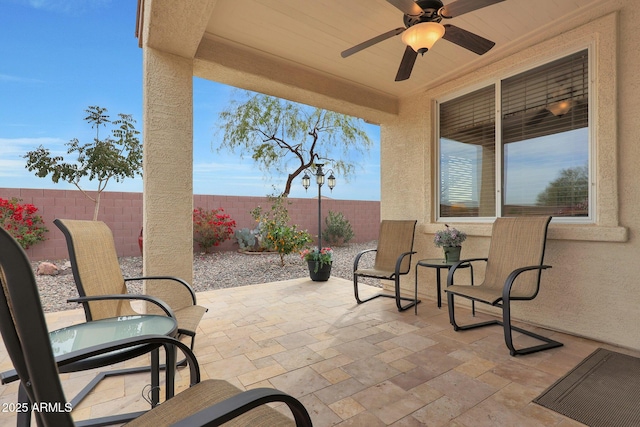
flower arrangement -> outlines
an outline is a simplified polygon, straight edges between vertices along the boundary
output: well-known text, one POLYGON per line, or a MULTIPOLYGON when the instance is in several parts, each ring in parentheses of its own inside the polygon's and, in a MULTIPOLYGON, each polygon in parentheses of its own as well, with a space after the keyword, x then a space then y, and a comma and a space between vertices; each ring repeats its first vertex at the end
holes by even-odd
POLYGON ((45 233, 49 231, 44 225, 44 222, 41 216, 35 213, 39 210, 34 205, 26 203, 22 205, 20 199, 16 198, 6 199, 0 198, 0 227, 8 231, 10 235, 16 239, 23 249, 27 249, 31 246, 35 244, 46 240, 45 233))
POLYGON ((445 224, 445 229, 436 232, 434 238, 434 243, 436 247, 456 247, 460 246, 465 241, 467 237, 466 233, 463 232, 451 227, 447 224, 445 224))
POLYGON ((318 269, 322 267, 326 264, 332 264, 333 251, 330 247, 325 247, 319 250, 316 246, 312 249, 306 249, 301 252, 301 258, 306 261, 311 261, 316 262, 314 272, 317 273, 318 269))
POLYGON ((236 223, 228 214, 225 214, 223 208, 215 209, 210 211, 199 208, 193 210, 193 222, 194 240, 207 254, 212 246, 217 246, 226 240, 229 240, 233 236, 236 223))

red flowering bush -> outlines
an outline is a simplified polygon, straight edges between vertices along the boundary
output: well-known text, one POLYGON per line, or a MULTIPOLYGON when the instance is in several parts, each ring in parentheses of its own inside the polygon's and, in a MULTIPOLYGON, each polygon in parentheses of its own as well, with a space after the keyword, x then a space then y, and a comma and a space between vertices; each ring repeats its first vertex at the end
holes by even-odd
POLYGON ((205 253, 208 253, 211 247, 216 246, 232 237, 237 223, 227 214, 225 214, 223 208, 215 209, 210 211, 199 208, 195 208, 193 214, 194 240, 205 253))
POLYGON ((18 242, 25 250, 31 246, 39 242, 46 240, 45 234, 49 230, 45 227, 41 216, 36 214, 38 210, 33 204, 20 204, 21 200, 17 198, 12 198, 8 200, 0 198, 0 227, 8 231, 18 242))

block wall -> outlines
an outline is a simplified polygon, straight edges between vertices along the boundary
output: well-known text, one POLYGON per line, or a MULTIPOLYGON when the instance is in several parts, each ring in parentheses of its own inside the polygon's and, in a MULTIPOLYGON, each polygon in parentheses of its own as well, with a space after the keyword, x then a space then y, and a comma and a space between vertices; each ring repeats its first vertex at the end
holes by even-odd
MULTIPOLYGON (((53 223, 56 218, 92 220, 95 205, 79 191, 73 190, 18 189, 0 188, 0 197, 7 199, 13 197, 21 198, 23 203, 30 203, 36 206, 48 229, 47 240, 28 249, 27 253, 31 260, 54 260, 68 258, 66 243, 63 235, 53 223)), ((119 256, 140 256, 138 238, 142 225, 143 205, 141 193, 116 192, 102 192, 98 219, 105 222, 112 229, 117 251, 119 256)), ((380 217, 380 202, 374 201, 334 200, 322 198, 322 213, 323 221, 329 210, 343 213, 351 224, 355 234, 354 242, 367 242, 377 239, 380 217)), ((221 208, 235 220, 238 228, 255 228, 255 223, 250 214, 251 210, 258 206, 268 209, 270 205, 266 197, 194 195, 194 207, 209 209, 221 208)), ((293 223, 309 231, 315 238, 317 234, 318 222, 318 199, 291 198, 288 209, 293 223)), ((238 246, 232 240, 213 250, 236 250, 238 246)))

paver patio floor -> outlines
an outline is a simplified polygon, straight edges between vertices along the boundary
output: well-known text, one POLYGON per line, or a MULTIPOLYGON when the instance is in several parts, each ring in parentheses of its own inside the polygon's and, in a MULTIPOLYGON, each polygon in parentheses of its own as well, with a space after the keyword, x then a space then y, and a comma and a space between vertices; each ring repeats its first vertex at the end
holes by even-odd
MULTIPOLYGON (((209 309, 201 323, 196 340, 196 352, 204 378, 223 378, 242 388, 275 387, 299 398, 308 409, 315 426, 468 426, 577 426, 581 424, 533 403, 532 399, 598 347, 610 348, 638 356, 632 352, 585 339, 544 330, 540 332, 564 343, 563 347, 525 356, 511 357, 504 343, 501 328, 497 326, 455 333, 449 323, 446 306, 439 310, 434 301, 423 300, 417 316, 410 310, 400 313, 391 299, 379 299, 360 305, 355 304, 352 282, 335 277, 326 282, 312 282, 306 278, 272 283, 210 291, 198 294, 198 302, 209 309)), ((149 381, 148 373, 105 379, 73 412, 76 420, 145 408, 147 404, 141 397, 142 389, 149 381)), ((82 309, 47 314, 51 330, 84 320, 82 309)), ((93 372, 63 374, 65 390, 69 399, 93 377, 93 372)), ((16 402, 17 383, 0 387, 0 404, 16 402)), ((177 381, 179 391, 188 386, 187 369, 179 369, 177 381)), ((15 413, 1 411, 0 425, 15 425, 15 413)), ((0 370, 10 369, 11 364, 5 351, 0 348, 0 370)), ((461 324, 471 319, 470 311, 460 308, 461 324)), ((519 336, 515 344, 526 345, 529 337, 519 336)), ((140 357, 125 366, 146 363, 140 357)))

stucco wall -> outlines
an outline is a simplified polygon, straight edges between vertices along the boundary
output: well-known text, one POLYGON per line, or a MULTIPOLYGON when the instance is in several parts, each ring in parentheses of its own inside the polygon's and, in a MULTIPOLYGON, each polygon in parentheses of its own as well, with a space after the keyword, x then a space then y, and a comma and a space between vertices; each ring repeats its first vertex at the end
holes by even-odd
MULTIPOLYGON (((514 304, 513 317, 530 323, 635 349, 640 349, 640 330, 634 326, 640 322, 640 284, 637 265, 640 246, 635 234, 640 227, 640 188, 637 177, 640 147, 637 135, 640 119, 640 82, 637 71, 640 67, 640 35, 636 30, 640 14, 636 4, 631 0, 606 2, 600 9, 573 18, 558 28, 546 29, 538 35, 534 45, 519 51, 514 50, 492 64, 403 101, 398 119, 382 124, 382 182, 381 205, 382 218, 404 218, 411 215, 420 221, 415 243, 419 258, 441 257, 441 250, 432 245, 433 233, 444 225, 436 221, 433 203, 434 179, 434 153, 433 104, 437 98, 535 64, 581 46, 592 46, 592 142, 595 146, 594 156, 596 216, 594 225, 551 224, 545 262, 554 267, 543 273, 542 291, 534 301, 514 304), (398 182, 409 183, 404 191, 400 191, 398 182), (414 159, 410 165, 406 159, 414 159)), ((485 256, 488 249, 491 223, 468 222, 454 224, 472 235, 463 246, 463 257, 485 256)), ((427 297, 435 300, 435 272, 422 268, 419 277, 419 291, 427 297)), ((413 277, 407 277, 403 284, 409 293, 413 286, 413 277)), ((429 302, 422 310, 434 308, 429 302)), ((478 268, 477 274, 480 278, 484 272, 478 268)))
MULTIPOLYGON (((47 241, 38 244, 27 250, 30 260, 59 259, 68 258, 66 243, 62 234, 52 222, 56 218, 91 220, 93 213, 93 204, 79 191, 65 190, 19 189, 11 188, 0 188, 0 197, 6 199, 13 197, 23 199, 23 203, 32 203, 38 208, 49 231, 47 241)), ((107 224, 113 232, 118 256, 139 256, 138 238, 142 225, 142 193, 112 192, 103 192, 99 218, 107 224)), ((355 234, 353 242, 368 242, 377 239, 380 216, 380 203, 375 201, 336 200, 323 198, 322 203, 323 219, 329 211, 342 213, 350 222, 355 234)), ((194 206, 209 210, 221 208, 235 220, 238 228, 252 228, 256 225, 250 214, 251 210, 258 206, 268 208, 269 204, 267 197, 253 197, 210 195, 193 195, 194 206)), ((298 225, 302 229, 307 229, 313 236, 317 235, 317 198, 291 198, 288 208, 293 223, 298 225)), ((228 241, 213 250, 235 250, 239 247, 233 241, 228 241)))

